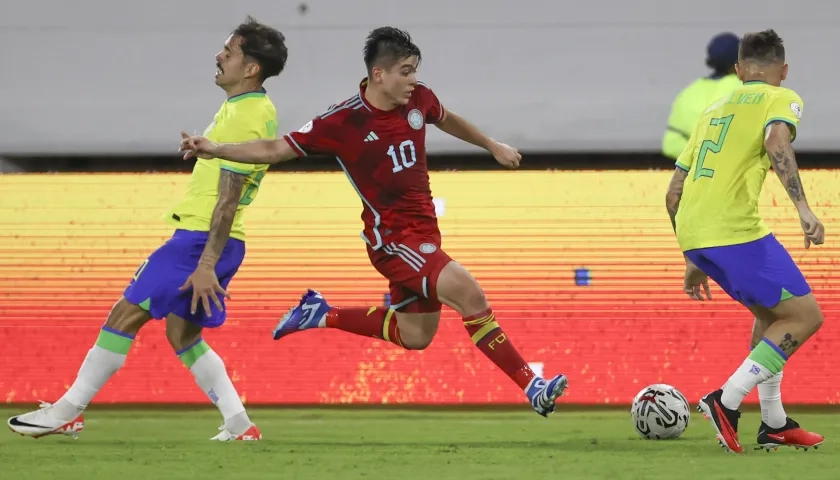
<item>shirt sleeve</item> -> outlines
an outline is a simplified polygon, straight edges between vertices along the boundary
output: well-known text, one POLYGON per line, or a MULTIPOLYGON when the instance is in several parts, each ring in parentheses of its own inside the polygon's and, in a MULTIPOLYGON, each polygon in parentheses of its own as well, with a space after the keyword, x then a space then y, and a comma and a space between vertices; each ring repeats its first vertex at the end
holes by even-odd
POLYGON ((675 163, 676 167, 688 172, 690 171, 694 163, 695 157, 696 159, 695 150, 697 127, 692 132, 692 133, 675 163))
POLYGON ((417 87, 419 96, 419 102, 421 107, 425 113, 425 122, 428 124, 435 124, 439 122, 444 118, 445 110, 441 102, 431 88, 419 81, 417 87))
POLYGON ((800 96, 791 90, 786 90, 775 99, 769 107, 767 111, 765 123, 765 128, 774 122, 780 121, 788 124, 791 131, 791 142, 796 138, 799 122, 801 119, 803 108, 803 102, 800 96))
POLYGON ((295 152, 300 156, 306 156, 310 154, 337 154, 341 143, 342 134, 341 123, 338 117, 343 116, 334 108, 319 116, 312 119, 297 131, 288 133, 283 136, 295 152))

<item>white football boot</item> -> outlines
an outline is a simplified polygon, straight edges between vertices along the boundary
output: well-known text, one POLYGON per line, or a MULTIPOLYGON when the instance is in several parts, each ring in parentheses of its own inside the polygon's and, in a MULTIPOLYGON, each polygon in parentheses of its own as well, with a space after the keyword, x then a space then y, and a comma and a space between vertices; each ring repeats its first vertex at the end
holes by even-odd
POLYGON ((30 436, 36 438, 48 435, 65 435, 77 438, 79 433, 84 429, 84 419, 82 414, 78 415, 75 419, 69 421, 60 419, 55 416, 53 405, 49 403, 41 402, 39 410, 11 417, 7 421, 8 427, 14 432, 23 436, 30 436))

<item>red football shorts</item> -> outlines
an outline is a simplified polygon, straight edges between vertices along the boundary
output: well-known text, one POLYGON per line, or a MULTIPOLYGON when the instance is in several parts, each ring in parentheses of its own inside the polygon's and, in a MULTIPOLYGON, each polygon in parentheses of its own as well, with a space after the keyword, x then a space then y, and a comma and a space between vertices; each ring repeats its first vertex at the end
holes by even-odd
POLYGON ((408 313, 431 313, 441 311, 442 305, 437 298, 436 284, 441 271, 452 259, 441 248, 441 239, 439 235, 407 235, 401 238, 385 240, 385 244, 375 252, 368 245, 368 254, 372 264, 389 282, 391 306, 396 311, 408 313))

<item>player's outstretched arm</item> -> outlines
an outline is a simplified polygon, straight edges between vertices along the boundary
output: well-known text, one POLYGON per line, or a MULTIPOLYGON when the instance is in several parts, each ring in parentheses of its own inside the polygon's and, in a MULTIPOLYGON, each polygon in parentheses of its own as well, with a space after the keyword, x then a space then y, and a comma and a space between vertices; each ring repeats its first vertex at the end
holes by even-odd
POLYGON ((497 142, 483 134, 476 126, 462 117, 450 111, 445 111, 443 118, 435 124, 440 130, 454 137, 482 148, 490 152, 499 163, 508 168, 518 168, 521 158, 521 154, 515 149, 505 144, 497 142))
POLYGON ((182 143, 179 151, 184 152, 184 159, 197 158, 208 159, 217 158, 224 159, 240 163, 255 164, 274 164, 293 160, 299 156, 284 138, 256 140, 242 143, 226 143, 222 144, 213 142, 203 136, 189 136, 182 131, 182 143))
POLYGON ((791 132, 788 124, 781 121, 776 121, 767 126, 764 146, 770 158, 774 171, 784 187, 797 210, 805 237, 805 247, 808 248, 811 244, 820 245, 824 243, 824 227, 811 210, 804 191, 791 141, 791 132))
POLYGON ((476 126, 459 115, 451 111, 445 111, 443 118, 435 124, 439 129, 448 134, 463 141, 467 142, 491 152, 495 146, 496 142, 482 133, 476 126))
POLYGON ((683 191, 684 183, 689 172, 681 168, 677 167, 674 172, 670 181, 666 195, 666 207, 670 217, 673 229, 676 233, 676 216, 678 211, 681 198, 683 191))

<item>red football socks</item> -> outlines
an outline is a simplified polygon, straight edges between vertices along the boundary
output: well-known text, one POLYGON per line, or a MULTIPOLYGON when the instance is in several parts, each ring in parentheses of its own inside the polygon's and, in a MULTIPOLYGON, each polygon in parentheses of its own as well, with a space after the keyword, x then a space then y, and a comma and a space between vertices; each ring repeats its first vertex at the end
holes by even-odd
POLYGON ((404 348, 401 340, 397 323, 397 319, 394 311, 383 307, 371 307, 369 308, 333 308, 327 313, 326 322, 326 327, 335 328, 362 336, 373 337, 384 340, 404 348))
POLYGON ((463 319, 463 323, 472 340, 481 351, 522 389, 524 390, 535 376, 534 373, 509 340, 504 332, 496 321, 492 309, 477 314, 463 319))

